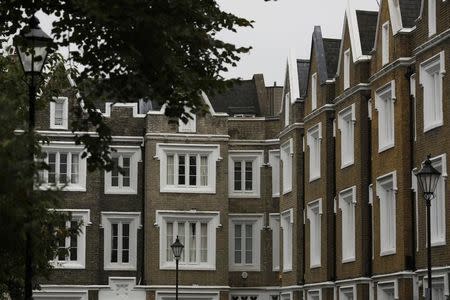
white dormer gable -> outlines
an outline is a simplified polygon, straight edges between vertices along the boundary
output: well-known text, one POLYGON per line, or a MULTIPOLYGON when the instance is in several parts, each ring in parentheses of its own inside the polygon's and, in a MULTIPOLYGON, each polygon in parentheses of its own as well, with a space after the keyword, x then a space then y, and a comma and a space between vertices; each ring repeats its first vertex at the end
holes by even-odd
POLYGON ((291 49, 288 58, 288 72, 289 72, 288 76, 289 80, 290 96, 290 102, 293 103, 297 100, 296 99, 300 98, 299 84, 298 78, 297 61, 294 49, 291 49))
POLYGON ((383 8, 384 3, 387 1, 389 13, 389 20, 393 35, 397 34, 397 33, 403 29, 402 19, 400 6, 399 3, 400 0, 380 0, 380 10, 378 16, 377 26, 375 38, 374 47, 376 50, 379 33, 381 35, 380 28, 386 21, 381 22, 381 18, 382 14, 381 11, 383 8))

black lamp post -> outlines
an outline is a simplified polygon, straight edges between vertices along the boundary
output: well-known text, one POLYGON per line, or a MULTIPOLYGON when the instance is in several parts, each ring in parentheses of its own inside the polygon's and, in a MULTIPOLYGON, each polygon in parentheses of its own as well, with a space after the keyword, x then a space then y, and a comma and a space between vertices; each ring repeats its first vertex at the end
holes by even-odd
POLYGON ((440 177, 441 173, 433 167, 430 159, 431 155, 428 155, 427 159, 422 163, 421 169, 414 174, 417 176, 418 182, 424 198, 426 202, 427 216, 427 255, 428 277, 428 282, 427 299, 432 300, 432 283, 431 260, 431 228, 430 213, 431 201, 435 196, 435 190, 440 177))
MULTIPOLYGON (((27 80, 26 80, 29 90, 29 108, 28 133, 30 136, 29 155, 30 163, 34 162, 34 142, 33 135, 35 124, 35 112, 36 92, 38 84, 37 79, 41 74, 47 58, 49 46, 53 40, 39 27, 39 20, 33 15, 29 20, 27 31, 23 31, 15 39, 14 43, 16 47, 20 62, 27 80)), ((32 235, 28 229, 26 233, 25 268, 25 300, 32 299, 32 287, 33 269, 32 264, 33 260, 32 247, 32 235)), ((33 190, 32 184, 29 188, 29 198, 31 198, 31 194, 33 190)), ((28 222, 33 221, 30 211, 28 214, 28 222)), ((31 204, 32 199, 29 199, 31 204)))
POLYGON ((176 264, 176 300, 178 300, 178 280, 179 262, 184 246, 179 240, 178 235, 175 241, 171 246, 175 258, 176 264))

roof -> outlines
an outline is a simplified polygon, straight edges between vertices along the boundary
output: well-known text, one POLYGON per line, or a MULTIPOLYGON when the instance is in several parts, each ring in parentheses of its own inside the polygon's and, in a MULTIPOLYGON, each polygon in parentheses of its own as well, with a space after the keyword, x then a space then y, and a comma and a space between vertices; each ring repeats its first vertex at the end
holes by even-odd
POLYGON ((400 6, 401 13, 402 19, 402 24, 404 28, 410 28, 415 26, 415 22, 418 17, 419 17, 420 11, 420 0, 400 0, 399 4, 400 6))
POLYGON ((305 97, 307 93, 308 83, 308 75, 310 63, 310 61, 308 60, 297 59, 297 66, 298 78, 299 84, 300 98, 304 98, 305 97))
POLYGON ((334 78, 336 74, 339 58, 340 46, 341 40, 339 39, 332 39, 324 38, 323 40, 323 44, 324 48, 328 79, 334 78))
POLYGON ((361 43, 362 55, 369 55, 374 46, 375 37, 376 31, 377 26, 378 12, 372 11, 366 11, 356 10, 357 22, 358 22, 359 34, 361 43))
POLYGON ((254 80, 242 80, 236 82, 232 87, 225 91, 219 94, 208 95, 211 104, 216 112, 225 112, 232 116, 236 114, 245 114, 260 115, 260 110, 255 82, 254 80))

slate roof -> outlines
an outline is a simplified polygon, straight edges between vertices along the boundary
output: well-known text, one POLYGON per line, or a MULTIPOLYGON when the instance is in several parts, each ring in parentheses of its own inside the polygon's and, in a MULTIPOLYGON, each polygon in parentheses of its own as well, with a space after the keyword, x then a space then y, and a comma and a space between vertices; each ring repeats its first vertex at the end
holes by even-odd
POLYGON ((299 94, 300 98, 304 98, 305 97, 307 93, 308 83, 308 77, 310 62, 311 61, 307 60, 297 59, 297 67, 299 86, 299 94))
POLYGON ((335 77, 337 71, 337 67, 338 65, 340 48, 341 40, 339 39, 332 39, 324 38, 323 41, 327 71, 328 79, 331 79, 335 77))
POLYGON ((216 112, 225 112, 232 116, 236 114, 252 114, 258 116, 260 115, 260 111, 257 92, 256 87, 254 80, 242 80, 237 82, 229 89, 219 94, 212 95, 208 95, 211 104, 216 112))
POLYGON ((378 12, 370 11, 366 11, 356 10, 356 13, 358 25, 361 44, 362 52, 363 55, 369 55, 373 48, 376 32, 377 22, 378 16, 378 12))
POLYGON ((402 18, 403 27, 406 28, 410 28, 415 26, 415 20, 419 17, 420 11, 420 0, 400 0, 400 2, 399 2, 402 18))

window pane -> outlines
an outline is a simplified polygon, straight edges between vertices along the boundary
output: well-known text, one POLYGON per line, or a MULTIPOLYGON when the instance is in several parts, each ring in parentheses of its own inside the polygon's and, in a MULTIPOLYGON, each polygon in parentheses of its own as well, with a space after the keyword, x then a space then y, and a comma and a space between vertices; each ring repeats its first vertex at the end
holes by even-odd
POLYGON ((252 190, 252 168, 253 164, 252 161, 246 161, 245 164, 245 190, 250 191, 252 190))
POLYGON ((128 157, 123 157, 123 161, 122 166, 123 170, 122 181, 122 186, 125 187, 129 187, 130 185, 130 158, 128 157))
POLYGON ((201 156, 200 173, 200 185, 203 186, 207 186, 208 184, 208 168, 207 161, 208 157, 206 156, 201 156))
POLYGON ((235 264, 241 264, 242 262, 242 253, 241 236, 242 226, 239 224, 235 224, 235 250, 234 248, 235 254, 235 264))
POLYGON ((252 224, 246 224, 245 227, 245 247, 246 251, 245 256, 245 263, 248 264, 252 264, 252 252, 253 248, 252 241, 252 224))
POLYGON ((173 236, 173 224, 172 222, 168 222, 167 224, 167 228, 166 245, 166 257, 167 261, 173 261, 174 257, 172 252, 171 245, 173 242, 174 241, 173 236))
MULTIPOLYGON (((70 260, 72 261, 76 261, 77 259, 77 242, 78 238, 75 234, 75 236, 70 237, 70 260)), ((76 228, 78 224, 77 225, 77 221, 71 221, 71 228, 76 228)))
POLYGON ((48 183, 56 183, 56 153, 49 153, 48 156, 48 163, 49 167, 48 176, 48 183))
POLYGON ((196 185, 197 181, 197 156, 193 155, 190 155, 189 158, 189 185, 194 186, 196 185))
POLYGON ((111 172, 111 186, 116 187, 120 186, 119 185, 119 173, 118 171, 119 159, 118 157, 114 157, 113 159, 112 157, 113 164, 114 162, 114 167, 112 171, 111 172))
POLYGON ((178 157, 178 184, 181 185, 185 185, 186 181, 185 176, 185 168, 186 170, 185 161, 185 156, 181 155, 179 156, 178 157))
POLYGON ((122 224, 122 263, 128 263, 129 261, 129 224, 122 224))
POLYGON ((242 189, 242 185, 241 181, 242 179, 241 166, 241 162, 239 161, 235 161, 234 164, 234 190, 237 191, 241 191, 242 189))
POLYGON ((79 183, 79 155, 77 154, 72 154, 71 157, 71 182, 72 184, 76 184, 79 183))
MULTIPOLYGON (((183 222, 179 222, 178 225, 178 232, 177 234, 180 242, 184 245, 186 245, 185 240, 185 223, 183 222)), ((180 260, 183 262, 185 261, 185 254, 186 250, 183 250, 181 256, 180 260)))
POLYGON ((167 158, 167 184, 169 185, 173 185, 174 183, 174 156, 172 155, 168 155, 167 158))
POLYGON ((207 262, 207 223, 201 223, 201 251, 200 255, 201 259, 201 262, 207 262))
POLYGON ((189 223, 189 231, 190 236, 189 237, 190 239, 189 244, 190 242, 189 257, 189 262, 196 262, 196 251, 197 247, 196 242, 196 223, 189 223))
POLYGON ((60 153, 59 173, 59 182, 62 183, 66 183, 67 181, 67 153, 60 153))
POLYGON ((118 224, 112 224, 111 227, 111 244, 112 242, 111 249, 111 262, 113 263, 117 263, 118 261, 118 224))
POLYGON ((55 104, 55 121, 54 119, 55 125, 61 126, 63 125, 64 107, 64 101, 56 101, 55 104))

